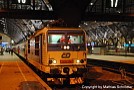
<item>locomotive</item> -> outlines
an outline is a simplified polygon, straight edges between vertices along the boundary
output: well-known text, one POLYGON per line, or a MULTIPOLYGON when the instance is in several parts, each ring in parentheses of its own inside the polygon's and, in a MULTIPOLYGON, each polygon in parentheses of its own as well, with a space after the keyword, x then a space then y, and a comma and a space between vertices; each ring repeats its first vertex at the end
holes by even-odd
MULTIPOLYGON (((53 78, 60 78, 61 75, 62 79, 57 79, 61 81, 61 82, 66 79, 69 78, 68 82, 69 80, 70 84, 71 82, 70 78, 75 78, 75 81, 78 74, 78 77, 83 77, 81 76, 86 70, 87 56, 86 39, 86 35, 85 31, 79 28, 62 28, 46 27, 34 33, 34 35, 30 36, 29 39, 22 43, 15 46, 17 54, 25 58, 27 61, 28 62, 37 68, 38 70, 47 74, 47 77, 52 76, 56 76, 53 78), (20 50, 17 50, 18 49, 20 50)), ((80 83, 82 82, 82 78, 79 80, 76 81, 80 81, 76 83, 80 83)), ((48 79, 47 80, 51 79, 52 81, 52 77, 48 79)))

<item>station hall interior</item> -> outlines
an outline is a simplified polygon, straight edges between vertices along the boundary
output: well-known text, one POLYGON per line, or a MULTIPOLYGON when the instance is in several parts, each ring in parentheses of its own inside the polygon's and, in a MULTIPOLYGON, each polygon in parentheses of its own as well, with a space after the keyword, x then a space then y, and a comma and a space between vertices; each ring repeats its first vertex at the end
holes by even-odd
MULTIPOLYGON (((45 27, 56 27, 79 28, 84 30, 86 34, 86 48, 88 49, 87 54, 87 58, 90 58, 92 63, 92 59, 99 59, 97 58, 104 60, 104 58, 109 60, 112 59, 121 61, 124 66, 124 63, 130 64, 127 69, 133 67, 134 61, 133 62, 134 52, 134 0, 0 0, 0 59, 3 59, 2 56, 6 56, 11 48, 12 50, 14 46, 22 43, 28 40, 30 36, 34 35, 37 32, 45 27), (115 56, 119 56, 120 57, 115 57, 115 56)), ((131 74, 130 76, 134 77, 133 76, 133 70, 130 70, 131 74)), ((21 63, 17 62, 17 65, 22 65, 21 63)), ((19 49, 24 50, 24 46, 19 49)), ((0 67, 2 66, 2 60, 0 67)), ((105 76, 101 77, 104 79, 105 76)), ((0 68, 0 72, 1 74, 1 70, 0 68)), ((15 53, 13 56, 14 59, 14 57, 15 53)), ((10 58, 12 58, 12 57, 11 55, 10 58)), ((120 67, 117 68, 120 69, 120 67)), ((31 71, 26 71, 29 72, 31 71)))
POLYGON ((99 50, 98 47, 105 47, 106 50, 103 51, 108 51, 108 53, 113 53, 113 51, 126 52, 134 53, 134 31, 133 12, 134 14, 133 7, 133 0, 112 0, 114 1, 106 0, 103 1, 99 0, 85 0, 84 2, 80 0, 78 1, 74 0, 72 1, 62 0, 64 1, 57 0, 59 1, 53 0, 29 0, 24 3, 22 2, 17 2, 17 0, 13 1, 12 0, 8 1, 1 0, 0 3, 1 14, 0 15, 1 17, 0 22, 0 31, 1 33, 6 35, 11 39, 10 42, 4 40, 4 35, 1 35, 1 47, 8 47, 12 46, 13 43, 16 44, 21 42, 27 40, 29 36, 36 32, 38 30, 52 25, 64 27, 79 27, 85 30, 87 34, 87 46, 89 46, 89 52, 95 53, 99 53, 100 55, 100 52, 95 52, 98 51, 99 50), (97 46, 97 50, 96 49, 97 46))
MULTIPOLYGON (((87 35, 87 47, 89 51, 88 53, 91 54, 100 54, 104 55, 115 54, 119 54, 134 53, 134 22, 101 22, 91 21, 93 22, 86 21, 88 22, 83 22, 83 23, 79 25, 79 27, 85 30, 87 35)), ((30 25, 23 26, 25 25, 23 21, 25 20, 15 19, 16 20, 10 19, 9 18, 8 22, 16 22, 12 25, 13 24, 8 24, 10 26, 3 26, 7 24, 7 23, 6 24, 3 17, 1 20, 1 26, 4 28, 1 28, 1 35, 0 33, 1 39, 1 47, 5 48, 3 49, 5 50, 9 48, 12 48, 12 46, 18 43, 20 43, 28 39, 29 36, 33 34, 37 30, 43 28, 44 24, 41 21, 37 20, 29 20, 29 24, 30 23, 32 24, 30 25), (37 24, 31 22, 38 22, 37 24), (24 24, 21 24, 22 23, 24 24)))

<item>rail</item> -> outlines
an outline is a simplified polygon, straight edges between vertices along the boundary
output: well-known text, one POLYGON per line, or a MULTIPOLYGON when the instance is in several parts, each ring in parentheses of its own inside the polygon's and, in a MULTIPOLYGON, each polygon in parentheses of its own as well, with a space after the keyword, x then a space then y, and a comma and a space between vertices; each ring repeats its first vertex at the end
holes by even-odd
POLYGON ((88 58, 87 63, 87 67, 89 64, 92 65, 101 66, 103 69, 108 70, 113 72, 118 73, 122 75, 122 77, 125 77, 126 75, 131 77, 134 78, 134 72, 133 74, 134 70, 133 67, 134 69, 134 65, 132 64, 123 63, 119 62, 115 62, 103 60, 94 59, 88 58))

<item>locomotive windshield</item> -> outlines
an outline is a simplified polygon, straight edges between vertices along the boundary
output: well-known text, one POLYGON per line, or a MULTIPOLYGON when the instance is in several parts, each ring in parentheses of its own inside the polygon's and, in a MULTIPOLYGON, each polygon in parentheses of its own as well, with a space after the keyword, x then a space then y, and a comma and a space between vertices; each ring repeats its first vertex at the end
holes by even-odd
POLYGON ((84 47, 85 43, 85 39, 83 38, 85 38, 84 33, 83 31, 75 31, 77 32, 73 31, 49 31, 48 34, 48 50, 78 50, 78 49, 75 48, 79 47, 79 50, 86 50, 85 49, 85 45, 84 47), (63 46, 67 46, 70 47, 65 49, 61 47, 63 46))
POLYGON ((80 44, 84 43, 83 39, 83 35, 74 35, 76 34, 72 35, 71 34, 66 36, 61 34, 62 35, 58 34, 50 34, 48 37, 48 44, 80 44))

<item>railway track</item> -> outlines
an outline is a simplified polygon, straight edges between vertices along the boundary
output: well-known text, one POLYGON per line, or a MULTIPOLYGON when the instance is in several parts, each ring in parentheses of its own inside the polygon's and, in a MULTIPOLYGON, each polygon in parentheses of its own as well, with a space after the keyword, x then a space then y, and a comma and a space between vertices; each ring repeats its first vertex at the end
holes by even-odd
POLYGON ((103 69, 111 71, 117 73, 124 73, 128 76, 134 78, 134 72, 133 74, 134 70, 133 67, 134 69, 134 65, 132 64, 123 63, 119 62, 115 62, 103 60, 94 59, 90 58, 88 58, 87 62, 87 66, 93 65, 102 67, 103 69))
MULTIPOLYGON (((119 73, 119 68, 116 67, 117 68, 112 68, 114 67, 117 65, 122 65, 120 64, 109 64, 109 62, 103 62, 103 61, 101 62, 97 60, 88 60, 87 70, 90 70, 91 69, 91 72, 86 75, 84 76, 86 77, 83 83, 78 85, 58 85, 50 84, 50 87, 54 90, 94 90, 92 89, 101 90, 111 90, 112 88, 116 88, 116 90, 124 90, 125 87, 125 90, 133 90, 134 86, 134 84, 130 82, 134 82, 134 81, 121 80, 117 81, 111 80, 107 80, 97 79, 103 74, 96 72, 92 72, 93 70, 92 71, 91 67, 97 67, 95 66, 99 67, 98 66, 102 68, 102 69, 107 71, 108 72, 118 73, 119 75, 120 71, 119 73), (91 79, 91 76, 95 76, 96 78, 91 79), (90 66, 89 64, 90 62, 90 66), (112 66, 113 65, 115 66, 112 66)), ((30 66, 33 70, 34 71, 45 81, 44 79, 45 78, 40 75, 41 73, 38 72, 34 66, 30 65, 30 66)), ((19 56, 26 64, 30 64, 28 63, 24 60, 25 59, 19 56)), ((131 65, 130 67, 132 67, 131 65)))

